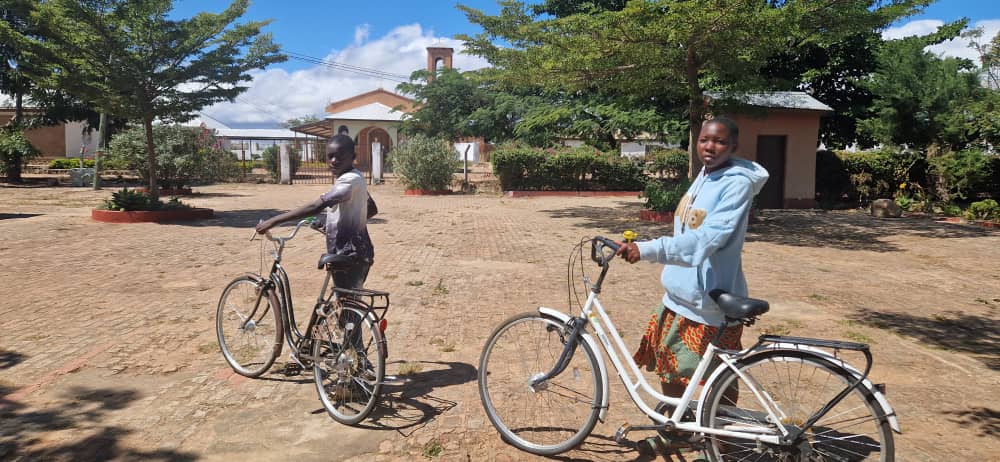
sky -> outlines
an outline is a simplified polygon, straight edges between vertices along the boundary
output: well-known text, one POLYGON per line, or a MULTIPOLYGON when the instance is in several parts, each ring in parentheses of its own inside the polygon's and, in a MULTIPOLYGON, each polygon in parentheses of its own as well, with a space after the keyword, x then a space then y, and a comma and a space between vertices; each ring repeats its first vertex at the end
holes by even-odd
MULTIPOLYGON (((254 0, 244 20, 273 20, 265 29, 286 52, 402 76, 426 67, 425 48, 429 46, 453 47, 456 51, 454 67, 465 71, 489 65, 483 59, 462 53, 462 42, 454 38, 458 34, 474 35, 480 31, 456 6, 459 2, 447 0, 377 0, 359 1, 254 0)), ((289 60, 252 73, 253 79, 248 90, 231 103, 225 102, 203 109, 205 117, 235 128, 272 128, 291 118, 313 115, 322 116, 327 103, 379 88, 393 91, 401 79, 393 77, 377 77, 349 72, 298 59, 289 60)), ((992 0, 939 0, 919 15, 901 20, 883 32, 885 38, 894 38, 931 32, 941 25, 964 17, 970 19, 970 27, 983 27, 987 39, 1000 32, 1000 2, 992 0)), ((226 0, 176 0, 172 16, 176 18, 190 17, 202 11, 221 12, 230 2, 226 0)), ((937 54, 975 58, 975 53, 964 40, 958 39, 930 48, 937 54)), ((495 0, 462 0, 463 4, 494 15, 500 10, 495 0)))

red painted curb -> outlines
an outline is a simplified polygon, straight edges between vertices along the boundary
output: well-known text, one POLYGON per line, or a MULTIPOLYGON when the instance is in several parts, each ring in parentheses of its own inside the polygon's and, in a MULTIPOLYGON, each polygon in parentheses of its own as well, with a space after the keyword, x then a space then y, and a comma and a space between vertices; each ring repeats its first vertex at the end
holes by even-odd
POLYGON ((674 213, 672 212, 662 212, 650 210, 640 210, 640 220, 647 221, 663 223, 673 223, 674 213))
POLYGON ((513 190, 504 192, 505 196, 514 198, 527 197, 638 197, 641 191, 525 191, 513 190))
MULTIPOLYGON (((166 189, 160 188, 159 191, 160 195, 165 196, 185 196, 194 194, 191 188, 170 189, 166 189)), ((148 188, 136 188, 136 190, 148 194, 148 188)))
POLYGON ((404 195, 413 196, 424 196, 449 195, 453 193, 452 191, 448 190, 427 190, 409 189, 404 191, 404 195))
POLYGON ((92 219, 99 222, 118 223, 160 222, 204 219, 211 218, 215 212, 211 209, 203 208, 193 208, 189 209, 166 210, 152 211, 128 211, 92 210, 92 219))

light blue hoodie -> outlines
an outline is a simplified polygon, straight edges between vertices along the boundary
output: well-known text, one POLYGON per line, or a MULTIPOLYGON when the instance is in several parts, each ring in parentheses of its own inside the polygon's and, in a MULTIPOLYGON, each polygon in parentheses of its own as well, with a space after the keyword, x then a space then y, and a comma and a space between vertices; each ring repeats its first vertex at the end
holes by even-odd
POLYGON ((700 323, 717 326, 724 322, 724 316, 716 304, 705 294, 716 288, 741 296, 748 295, 745 278, 742 270, 741 257, 752 199, 762 188, 768 178, 768 173, 760 164, 733 156, 729 165, 707 174, 703 168, 676 209, 674 220, 674 235, 637 243, 641 260, 655 261, 665 265, 661 275, 661 282, 666 291, 663 297, 663 304, 681 316, 700 323))

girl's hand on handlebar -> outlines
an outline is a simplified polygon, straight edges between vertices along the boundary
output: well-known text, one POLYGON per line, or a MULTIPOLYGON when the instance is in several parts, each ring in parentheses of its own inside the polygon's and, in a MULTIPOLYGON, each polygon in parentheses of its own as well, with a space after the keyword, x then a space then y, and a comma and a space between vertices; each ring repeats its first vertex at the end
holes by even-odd
POLYGON ((275 225, 271 220, 266 220, 257 224, 256 229, 256 233, 263 234, 275 225))
POLYGON ((633 242, 625 243, 627 242, 618 242, 619 248, 617 255, 623 258, 629 263, 634 264, 640 260, 640 253, 637 245, 633 242))

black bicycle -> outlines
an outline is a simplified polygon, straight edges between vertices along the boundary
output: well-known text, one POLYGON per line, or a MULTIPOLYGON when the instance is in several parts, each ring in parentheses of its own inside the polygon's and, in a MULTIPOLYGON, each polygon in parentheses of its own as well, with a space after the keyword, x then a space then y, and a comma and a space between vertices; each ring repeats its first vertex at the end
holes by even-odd
MULTIPOLYGON (((325 254, 319 259, 318 268, 325 271, 324 283, 304 330, 299 331, 295 318, 289 278, 281 263, 281 256, 287 242, 295 237, 301 227, 311 220, 302 220, 288 236, 275 238, 269 233, 263 234, 272 245, 273 262, 267 277, 259 273, 247 273, 235 279, 226 286, 219 301, 216 319, 218 339, 223 356, 236 373, 249 377, 258 377, 268 371, 282 351, 284 342, 289 346, 293 362, 286 365, 289 374, 312 368, 319 398, 332 418, 343 424, 353 425, 365 419, 373 410, 378 400, 385 377, 385 364, 387 353, 385 314, 389 306, 389 293, 377 290, 340 288, 335 286, 334 273, 352 270, 360 261, 353 257, 325 254)), ((261 242, 261 262, 264 258, 265 245, 261 242)))

